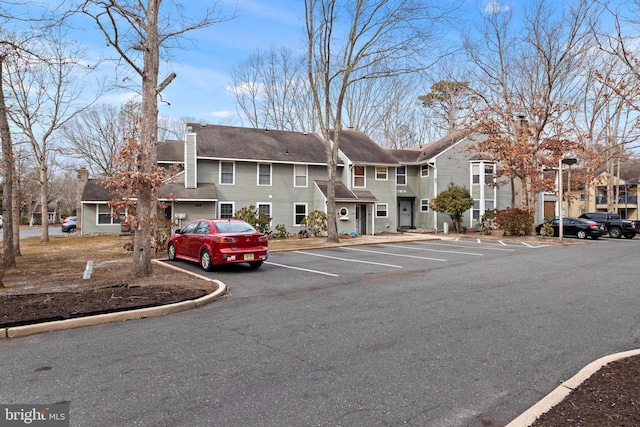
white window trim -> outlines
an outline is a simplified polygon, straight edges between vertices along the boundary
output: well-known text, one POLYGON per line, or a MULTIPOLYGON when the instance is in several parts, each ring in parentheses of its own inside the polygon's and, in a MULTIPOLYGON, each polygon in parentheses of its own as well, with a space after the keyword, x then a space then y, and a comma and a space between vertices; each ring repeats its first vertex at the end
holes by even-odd
POLYGON ((374 207, 375 211, 375 217, 378 218, 388 218, 389 216, 389 204, 387 203, 376 203, 374 207), (385 210, 386 214, 384 216, 378 215, 378 206, 385 206, 385 210))
MULTIPOLYGON (((114 222, 114 217, 113 215, 114 211, 113 207, 108 206, 108 204, 106 203, 96 203, 96 212, 95 225, 97 226, 101 226, 118 225, 122 223, 120 222, 114 222), (101 211, 100 213, 100 208, 101 206, 105 206, 109 207, 110 210, 109 217, 111 222, 109 223, 101 223, 99 222, 101 211)), ((126 213, 125 211, 125 215, 126 217, 126 213)))
POLYGON ((420 212, 422 213, 426 213, 430 212, 430 203, 429 199, 420 199, 420 212), (424 206, 423 201, 426 201, 426 210, 423 209, 424 206))
POLYGON ((296 218, 297 214, 296 209, 297 206, 304 206, 305 208, 305 217, 309 215, 308 207, 308 203, 304 202, 294 202, 293 205, 293 225, 296 226, 300 226, 303 224, 297 223, 296 222, 296 218))
POLYGON ((401 186, 406 186, 408 185, 407 172, 407 167, 408 166, 404 165, 404 174, 402 174, 398 173, 398 172, 400 168, 396 168, 396 185, 401 186), (398 177, 400 176, 404 176, 404 183, 399 184, 398 181, 398 177))
MULTIPOLYGON (((388 181, 389 169, 388 171, 389 168, 385 166, 376 166, 374 171, 375 173, 375 180, 378 181, 388 181), (384 178, 378 178, 378 169, 384 169, 384 178)), ((365 176, 366 174, 366 168, 365 170, 365 176)))
POLYGON ((424 178, 429 177, 430 173, 430 168, 428 164, 424 164, 420 166, 420 174, 421 178, 424 178), (424 172, 426 169, 426 175, 424 172))
POLYGON ((353 174, 352 181, 353 188, 366 188, 366 166, 354 166, 353 170, 353 174), (363 179, 363 185, 358 187, 355 183, 356 181, 356 177, 362 177, 363 179), (355 172, 356 167, 362 167, 363 169, 363 175, 356 175, 355 172))
POLYGON ((218 205, 218 218, 221 219, 222 219, 222 215, 221 210, 222 205, 231 205, 232 209, 231 210, 232 217, 235 212, 235 202, 231 201, 225 201, 223 202, 219 202, 218 205))
POLYGON ((257 175, 257 182, 256 180, 257 186, 272 186, 272 183, 273 167, 271 163, 258 163, 256 167, 257 175), (269 183, 267 184, 261 184, 260 181, 260 167, 262 166, 268 166, 269 168, 269 183))
POLYGON ((303 188, 308 188, 308 165, 294 165, 293 169, 293 173, 294 177, 293 176, 294 187, 303 188), (301 186, 296 184, 296 178, 299 176, 303 176, 301 175, 296 175, 296 169, 299 167, 304 167, 305 174, 304 175, 305 180, 305 184, 301 186))
POLYGON ((219 166, 219 177, 218 181, 220 185, 235 185, 235 162, 231 161, 220 161, 219 166), (232 166, 233 171, 232 172, 232 182, 230 183, 223 183, 222 180, 222 164, 224 163, 230 163, 232 166))

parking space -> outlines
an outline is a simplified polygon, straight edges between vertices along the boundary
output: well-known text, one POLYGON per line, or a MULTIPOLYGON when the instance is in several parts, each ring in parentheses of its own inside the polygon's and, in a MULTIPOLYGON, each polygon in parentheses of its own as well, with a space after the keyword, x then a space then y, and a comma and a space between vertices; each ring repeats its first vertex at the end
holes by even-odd
MULTIPOLYGON (((421 274, 426 271, 462 265, 470 268, 477 263, 481 265, 493 259, 517 256, 532 256, 537 251, 551 250, 555 246, 524 244, 520 242, 503 242, 494 240, 470 239, 452 240, 454 239, 339 247, 298 251, 271 253, 268 259, 260 269, 252 270, 243 264, 224 266, 211 273, 203 273, 223 281, 228 285, 233 297, 254 297, 280 295, 289 292, 320 289, 366 280, 377 280, 381 277, 390 277, 394 274, 421 274)), ((181 266, 203 275, 198 265, 180 262, 181 266)))

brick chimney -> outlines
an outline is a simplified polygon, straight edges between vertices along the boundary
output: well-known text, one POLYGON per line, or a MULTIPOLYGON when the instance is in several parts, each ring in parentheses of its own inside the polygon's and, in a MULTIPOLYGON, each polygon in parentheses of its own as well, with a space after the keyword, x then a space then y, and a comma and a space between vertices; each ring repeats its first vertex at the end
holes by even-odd
POLYGON ((79 233, 82 229, 82 198, 84 190, 89 178, 89 171, 83 167, 78 170, 77 179, 78 179, 77 183, 76 216, 76 228, 79 233))

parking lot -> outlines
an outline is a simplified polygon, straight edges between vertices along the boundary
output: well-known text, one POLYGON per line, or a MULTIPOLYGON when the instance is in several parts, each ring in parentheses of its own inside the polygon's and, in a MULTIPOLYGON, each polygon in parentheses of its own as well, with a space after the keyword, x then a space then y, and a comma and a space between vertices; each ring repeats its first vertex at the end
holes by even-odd
MULTIPOLYGON (((205 426, 212 425, 317 426, 412 425, 471 427, 483 425, 505 425, 591 361, 612 353, 637 348, 640 341, 640 300, 638 251, 640 239, 584 241, 568 238, 564 245, 465 238, 382 244, 273 253, 259 270, 239 263, 207 274, 229 285, 230 296, 200 308, 172 315, 44 334, 0 344, 3 355, 0 372, 7 386, 0 390, 0 401, 71 402, 73 425, 142 425, 205 426)), ((178 261, 178 265, 203 275, 199 265, 178 261)))
MULTIPOLYGON (((250 270, 246 264, 238 264, 219 267, 214 272, 208 273, 203 272, 198 265, 186 262, 178 262, 180 267, 221 280, 227 284, 234 295, 243 297, 265 295, 287 291, 364 280, 386 280, 393 283, 393 276, 417 275, 428 271, 459 266, 467 268, 475 264, 482 265, 492 261, 522 256, 534 258, 535 254, 554 246, 553 240, 550 244, 512 240, 506 241, 494 239, 446 238, 448 239, 347 246, 342 247, 269 253, 269 258, 260 269, 250 270)), ((606 240, 598 241, 579 241, 572 239, 568 243, 579 244, 607 244, 606 240)))

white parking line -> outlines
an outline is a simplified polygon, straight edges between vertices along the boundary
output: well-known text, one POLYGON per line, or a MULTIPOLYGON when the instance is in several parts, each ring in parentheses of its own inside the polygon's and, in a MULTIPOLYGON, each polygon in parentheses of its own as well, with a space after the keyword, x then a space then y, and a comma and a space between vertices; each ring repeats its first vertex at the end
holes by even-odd
POLYGON ((291 269, 309 272, 324 275, 335 277, 338 277, 338 274, 329 273, 308 269, 298 267, 275 263, 269 261, 265 261, 265 264, 267 264, 281 267, 291 269))
POLYGON ((352 247, 343 247, 343 249, 355 251, 359 251, 364 252, 385 255, 393 257, 403 257, 421 259, 436 261, 445 262, 448 260, 435 258, 416 256, 412 255, 400 254, 396 254, 387 252, 368 250, 363 249, 359 249, 352 247))
MULTIPOLYGON (((509 249, 497 247, 491 247, 492 244, 483 244, 483 246, 467 246, 455 244, 432 243, 424 242, 417 242, 418 244, 423 245, 441 246, 454 247, 461 248, 459 247, 465 248, 481 250, 509 251, 512 252, 516 249, 509 249)), ((495 244, 492 245, 496 246, 495 244)))
POLYGON ((467 252, 455 251, 435 249, 431 249, 412 246, 402 245, 385 244, 385 247, 395 247, 404 249, 408 249, 422 251, 428 251, 444 253, 457 254, 465 255, 480 256, 484 256, 484 254, 479 253, 467 252))
POLYGON ((347 262, 351 262, 369 264, 382 266, 398 268, 402 268, 402 266, 390 264, 381 263, 369 261, 359 260, 348 259, 344 258, 325 255, 303 251, 292 251, 300 254, 307 255, 321 257, 338 260, 347 262))

